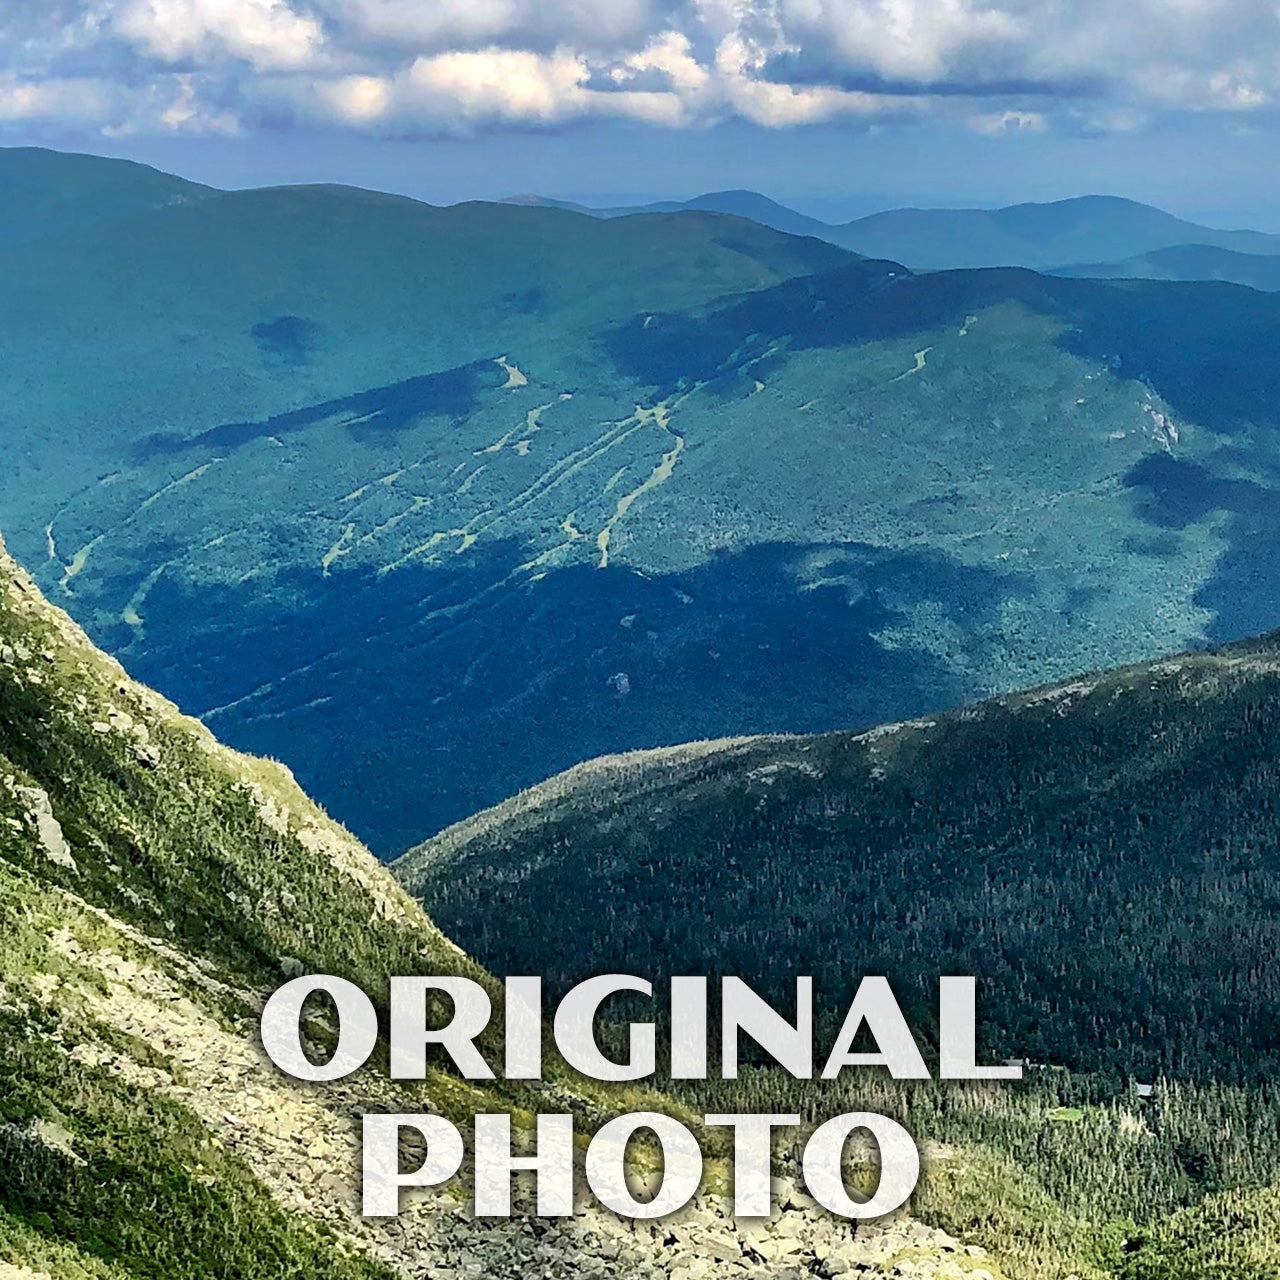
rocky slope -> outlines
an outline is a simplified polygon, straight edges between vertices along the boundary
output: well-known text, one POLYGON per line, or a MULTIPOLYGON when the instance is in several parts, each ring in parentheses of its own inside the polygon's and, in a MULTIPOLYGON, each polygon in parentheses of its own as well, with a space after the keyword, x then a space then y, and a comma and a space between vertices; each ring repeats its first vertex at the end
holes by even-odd
MULTIPOLYGON (((481 1107, 526 1116, 538 1099, 527 1091, 479 1090, 443 1074, 394 1093, 371 1071, 323 1090, 293 1082, 270 1066, 255 1040, 256 1018, 266 992, 301 970, 342 973, 376 993, 388 972, 447 971, 487 978, 436 928, 367 851, 312 804, 280 765, 236 755, 97 650, 64 614, 48 605, 0 545, 0 1276, 5 1280, 170 1278, 394 1277, 549 1276, 792 1277, 860 1272, 981 1279, 995 1268, 938 1230, 897 1219, 852 1234, 782 1180, 774 1222, 733 1224, 722 1196, 708 1192, 677 1219, 636 1226, 590 1208, 560 1223, 517 1218, 476 1223, 459 1186, 420 1194, 399 1221, 366 1223, 356 1206, 358 1116, 380 1108, 439 1110, 461 1120, 481 1107)), ((560 1076, 544 1095, 592 1120, 619 1104, 560 1076)))

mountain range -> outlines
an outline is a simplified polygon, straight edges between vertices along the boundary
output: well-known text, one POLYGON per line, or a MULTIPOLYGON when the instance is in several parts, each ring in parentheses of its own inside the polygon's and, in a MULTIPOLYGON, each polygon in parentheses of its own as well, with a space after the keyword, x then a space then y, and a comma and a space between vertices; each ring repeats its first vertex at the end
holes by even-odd
MULTIPOLYGON (((514 197, 510 202, 524 206, 556 207, 604 218, 656 212, 702 211, 742 217, 790 234, 817 238, 866 256, 896 260, 918 270, 1019 266, 1042 270, 1083 262, 1107 264, 1141 257, 1158 250, 1200 245, 1250 257, 1280 255, 1280 236, 1248 230, 1218 230, 1181 219, 1146 204, 1117 197, 1092 195, 1045 203, 1025 203, 997 209, 894 209, 839 224, 828 223, 804 215, 755 192, 737 190, 704 194, 687 201, 602 209, 532 196, 514 197)), ((1160 275, 1155 278, 1221 278, 1174 276, 1160 275)))
MULTIPOLYGON (((563 210, 478 204, 443 209, 343 187, 279 188, 153 202, 154 172, 141 171, 135 210, 0 252, 0 430, 11 465, 0 475, 0 517, 43 588, 142 677, 243 749, 288 760, 305 786, 385 858, 565 767, 604 753, 732 734, 857 728, 1192 645, 1237 639, 1275 625, 1280 607, 1277 510, 1280 298, 1231 285, 1057 279, 1015 269, 918 273, 729 215, 693 211, 598 220, 563 210)), ((77 159, 63 157, 56 188, 66 192, 77 159)))

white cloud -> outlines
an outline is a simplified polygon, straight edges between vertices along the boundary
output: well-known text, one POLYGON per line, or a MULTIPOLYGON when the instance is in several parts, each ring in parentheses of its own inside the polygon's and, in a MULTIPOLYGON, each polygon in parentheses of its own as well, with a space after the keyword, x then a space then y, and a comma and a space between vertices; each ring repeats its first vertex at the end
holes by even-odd
POLYGON ((686 94, 702 95, 710 84, 711 75, 683 56, 678 44, 661 43, 612 67, 602 79, 583 55, 562 49, 544 55, 526 50, 482 49, 423 56, 392 76, 350 75, 320 86, 315 97, 322 111, 348 124, 382 125, 461 132, 495 124, 552 125, 589 116, 619 116, 674 128, 685 122, 686 94), (655 71, 665 83, 660 88, 634 87, 635 78, 655 71))
MULTIPOLYGON (((240 132, 240 123, 233 113, 211 106, 205 99, 197 76, 181 73, 165 86, 173 95, 168 103, 159 108, 156 117, 161 127, 172 132, 233 135, 240 132)), ((133 125, 126 125, 122 131, 133 131, 133 125)))
POLYGON ((456 112, 465 121, 509 121, 527 123, 553 124, 585 112, 587 94, 584 86, 591 73, 583 56, 566 51, 543 55, 521 50, 493 49, 440 54, 415 60, 401 83, 399 96, 410 105, 415 104, 444 119, 456 112))
POLYGON ((654 35, 640 50, 613 59, 594 57, 563 47, 547 53, 493 47, 420 56, 405 69, 388 77, 347 76, 321 89, 318 97, 341 121, 461 130, 500 124, 553 125, 590 116, 627 118, 669 127, 704 123, 736 115, 768 127, 781 127, 849 115, 866 115, 903 110, 907 100, 820 86, 793 87, 759 78, 762 54, 738 35, 727 36, 704 62, 696 57, 689 37, 671 29, 654 35))
POLYGON ((0 73, 0 121, 66 121, 74 123, 90 123, 111 116, 118 91, 110 83, 102 80, 78 78, 31 80, 0 73))
POLYGON ((734 31, 721 40, 716 52, 715 64, 724 97, 735 113, 763 126, 783 127, 816 122, 844 116, 865 116, 923 108, 923 99, 880 95, 828 86, 792 85, 762 78, 760 74, 767 62, 767 47, 740 31, 734 31))
POLYGON ((626 56, 611 71, 612 78, 619 84, 625 83, 632 77, 654 72, 666 77, 673 91, 683 96, 696 97, 707 93, 713 84, 712 70, 700 62, 694 54, 689 38, 680 31, 667 30, 653 37, 639 52, 626 56))
POLYGON ((517 45, 547 54, 560 45, 575 44, 597 50, 644 41, 660 24, 659 9, 648 0, 415 0, 316 0, 319 11, 332 20, 343 36, 353 42, 380 41, 403 46, 417 54, 481 48, 495 42, 517 45))
POLYGON ((978 54, 1001 58, 1033 34, 1017 4, 985 3, 980 0, 778 0, 779 26, 797 48, 826 47, 848 66, 872 70, 888 79, 926 81, 946 77, 959 62, 978 54))
POLYGON ((386 119, 392 102, 391 81, 375 75, 362 74, 345 76, 336 80, 324 82, 317 86, 317 95, 324 113, 343 123, 356 126, 373 124, 386 119))
POLYGON ((225 55, 245 60, 258 71, 304 67, 314 62, 324 40, 321 25, 313 15, 295 11, 283 0, 125 0, 113 11, 109 30, 163 62, 216 59, 225 55))
POLYGON ((1003 134, 1066 127, 1133 129, 1161 110, 1256 112, 1280 102, 1280 11, 1273 0, 1005 0, 0 0, 0 101, 8 118, 95 119, 104 128, 229 131, 264 114, 294 113, 355 129, 463 131, 512 125, 547 126, 591 116, 628 117, 668 127, 692 127, 735 116, 779 128, 842 117, 871 119, 904 114, 948 114, 980 132, 1003 134))

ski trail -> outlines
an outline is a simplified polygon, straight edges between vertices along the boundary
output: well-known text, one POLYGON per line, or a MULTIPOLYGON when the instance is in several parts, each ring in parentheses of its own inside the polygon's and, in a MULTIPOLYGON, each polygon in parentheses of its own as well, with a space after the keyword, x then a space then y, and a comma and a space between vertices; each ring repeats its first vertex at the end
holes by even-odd
POLYGON ((650 410, 644 410, 637 406, 636 416, 659 427, 675 440, 672 448, 665 453, 646 479, 636 488, 628 492, 617 502, 614 513, 597 536, 596 542, 600 557, 598 567, 602 569, 609 567, 611 542, 614 531, 635 502, 646 493, 661 486, 671 477, 685 444, 683 436, 671 430, 669 423, 669 409, 664 401, 650 410))
POLYGON ((915 366, 890 380, 892 382, 900 381, 917 374, 925 369, 927 356, 934 348, 930 346, 914 353, 915 366))

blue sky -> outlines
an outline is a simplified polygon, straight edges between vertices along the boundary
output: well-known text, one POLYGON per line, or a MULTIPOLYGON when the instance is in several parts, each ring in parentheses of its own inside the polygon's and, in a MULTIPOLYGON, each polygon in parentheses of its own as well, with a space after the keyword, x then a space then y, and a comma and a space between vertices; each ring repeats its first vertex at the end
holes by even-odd
POLYGON ((534 192, 603 203, 685 196, 724 187, 751 187, 823 216, 850 216, 897 204, 994 204, 1099 191, 1127 195, 1214 223, 1280 227, 1280 6, 1273 0, 840 0, 5 0, 0 6, 0 144, 34 143, 127 156, 220 185, 329 180, 396 190, 440 202, 534 192))

